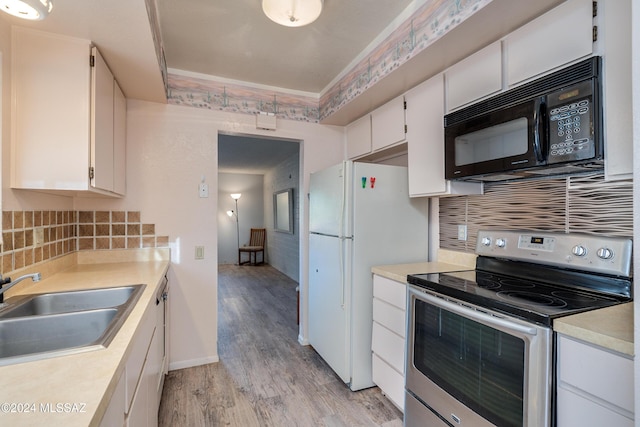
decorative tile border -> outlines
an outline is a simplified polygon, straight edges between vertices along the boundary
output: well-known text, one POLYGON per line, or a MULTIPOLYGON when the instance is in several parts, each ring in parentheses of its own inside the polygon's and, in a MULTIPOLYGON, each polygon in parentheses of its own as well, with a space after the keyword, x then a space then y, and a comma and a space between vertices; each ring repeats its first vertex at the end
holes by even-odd
POLYGON ((485 184, 485 195, 480 195, 444 198, 440 199, 440 248, 474 253, 478 230, 490 228, 507 229, 525 229, 542 231, 582 233, 626 237, 633 237, 633 184, 629 181, 605 182, 603 176, 575 177, 485 184), (457 238, 457 224, 467 224, 468 240, 460 242, 457 238))
POLYGON ((290 94, 283 91, 275 91, 262 89, 240 84, 225 83, 210 79, 190 77, 169 73, 169 80, 168 103, 178 105, 185 105, 198 108, 252 114, 263 112, 275 114, 279 118, 300 121, 318 122, 319 118, 318 98, 314 97, 290 94))
POLYGON ((169 236, 156 236, 155 225, 142 223, 140 211, 2 211, 2 246, 0 252, 0 273, 3 274, 77 251, 100 249, 121 249, 169 247, 169 236), (43 241, 41 245, 36 245, 36 232, 41 229, 43 233, 43 241))
POLYGON ((493 0, 436 0, 427 2, 420 8, 343 77, 331 88, 323 94, 320 100, 320 117, 323 119, 333 114, 362 93, 369 89, 385 77, 432 44, 493 0))
POLYGON ((253 114, 260 112, 274 113, 278 118, 301 121, 317 122, 333 114, 386 76, 491 2, 493 0, 433 0, 425 3, 371 52, 340 79, 319 98, 255 87, 239 82, 232 84, 217 81, 215 77, 204 79, 180 75, 170 72, 168 76, 168 103, 217 110, 253 114))

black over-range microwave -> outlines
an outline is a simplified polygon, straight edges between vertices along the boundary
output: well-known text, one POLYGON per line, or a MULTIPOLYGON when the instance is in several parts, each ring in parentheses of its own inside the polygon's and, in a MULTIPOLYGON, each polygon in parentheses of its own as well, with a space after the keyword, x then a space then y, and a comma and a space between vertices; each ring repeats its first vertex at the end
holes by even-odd
POLYGON ((444 116, 445 138, 445 178, 450 179, 492 181, 596 171, 603 169, 603 150, 601 92, 600 76, 601 72, 601 57, 592 57, 549 75, 444 116))

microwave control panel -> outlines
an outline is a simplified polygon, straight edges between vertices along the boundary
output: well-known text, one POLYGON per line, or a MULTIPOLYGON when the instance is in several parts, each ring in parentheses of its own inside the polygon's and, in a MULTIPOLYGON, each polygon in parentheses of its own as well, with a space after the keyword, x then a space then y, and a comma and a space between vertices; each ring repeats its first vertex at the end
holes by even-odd
POLYGON ((548 160, 549 164, 588 159, 595 157, 594 124, 593 92, 592 81, 588 80, 562 89, 547 96, 547 105, 549 130, 549 153, 548 160))

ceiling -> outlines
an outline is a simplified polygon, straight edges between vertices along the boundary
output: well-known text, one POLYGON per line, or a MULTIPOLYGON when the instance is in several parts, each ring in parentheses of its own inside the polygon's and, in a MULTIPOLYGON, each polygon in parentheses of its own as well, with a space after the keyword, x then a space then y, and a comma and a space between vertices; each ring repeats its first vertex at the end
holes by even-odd
POLYGON ((327 87, 413 0, 324 0, 323 12, 316 21, 306 26, 294 28, 277 25, 262 13, 261 0, 158 0, 161 29, 165 50, 167 66, 171 68, 269 86, 317 94, 327 87))
POLYGON ((277 166, 290 157, 299 153, 300 144, 299 141, 290 141, 278 139, 219 134, 218 139, 218 173, 227 173, 264 174, 277 166))

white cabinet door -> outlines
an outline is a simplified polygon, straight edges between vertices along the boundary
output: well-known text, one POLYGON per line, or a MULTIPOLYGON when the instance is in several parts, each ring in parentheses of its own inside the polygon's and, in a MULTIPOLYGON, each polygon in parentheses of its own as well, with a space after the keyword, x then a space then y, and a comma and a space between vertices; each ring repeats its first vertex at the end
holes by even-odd
POLYGON ((346 134, 347 156, 350 160, 371 153, 371 116, 368 114, 353 122, 346 127, 346 134))
POLYGON ((126 99, 122 91, 114 79, 114 118, 113 135, 114 133, 113 151, 114 165, 113 170, 114 180, 113 191, 118 194, 123 195, 126 193, 126 116, 127 108, 126 99))
MULTIPOLYGON (((126 107, 122 113, 122 98, 114 104, 114 79, 104 60, 90 41, 47 33, 14 26, 12 30, 12 69, 11 184, 13 188, 59 192, 88 192, 112 196, 117 194, 114 176, 114 156, 122 156, 124 151, 123 145, 114 150, 114 132, 124 141, 126 107), (90 57, 95 57, 94 67, 90 66, 90 57)), ((124 179, 124 166, 118 166, 119 179, 124 179)), ((124 185, 118 182, 118 189, 124 185)))
POLYGON ((125 374, 124 371, 121 375, 115 390, 101 422, 99 427, 119 427, 124 425, 125 421, 125 374))
POLYGON ((604 105, 603 109, 605 129, 604 133, 605 147, 605 179, 610 180, 631 179, 633 172, 633 140, 632 129, 633 117, 632 113, 631 68, 631 0, 619 0, 615 1, 598 1, 598 37, 603 59, 603 91, 604 105))
POLYGON ((407 112, 406 116, 407 124, 408 166, 409 193, 411 197, 426 196, 435 196, 461 194, 481 194, 483 190, 482 183, 458 182, 445 180, 444 153, 444 91, 443 74, 438 74, 405 94, 407 105, 407 112))
POLYGON ((502 53, 501 42, 499 41, 490 45, 449 68, 445 72, 446 87, 447 113, 460 107, 501 91, 502 87, 502 53))
POLYGON ((89 163, 90 107, 91 74, 89 68, 91 46, 89 41, 38 32, 21 27, 12 26, 12 117, 11 184, 13 188, 36 189, 88 190, 89 163))
POLYGON ((562 66, 570 62, 590 55, 593 50, 592 33, 593 9, 591 0, 569 0, 511 33, 505 39, 505 47, 507 82, 509 87, 562 66))
POLYGON ((91 142, 91 166, 93 170, 91 185, 96 188, 113 192, 114 184, 114 81, 111 71, 95 46, 92 50, 94 61, 92 69, 92 108, 91 123, 92 127, 91 142))
POLYGON ((371 114, 371 125, 372 151, 379 150, 403 141, 405 140, 405 111, 404 96, 399 96, 375 110, 371 114))

